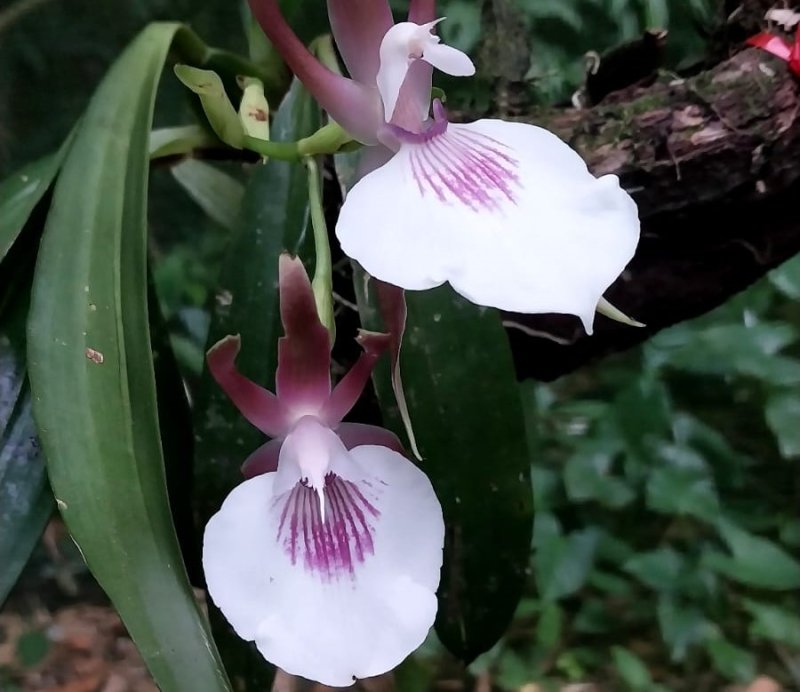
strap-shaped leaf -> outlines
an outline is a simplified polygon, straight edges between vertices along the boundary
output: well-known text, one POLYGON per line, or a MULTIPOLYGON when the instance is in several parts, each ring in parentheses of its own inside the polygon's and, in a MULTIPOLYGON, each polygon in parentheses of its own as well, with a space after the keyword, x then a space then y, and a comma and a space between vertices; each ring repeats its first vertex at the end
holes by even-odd
POLYGON ((57 151, 30 163, 12 175, 0 182, 0 261, 3 260, 24 227, 34 209, 50 187, 66 155, 72 140, 72 133, 57 151))
MULTIPOLYGON (((308 181, 306 169, 302 164, 271 160, 256 168, 247 185, 237 231, 233 236, 221 272, 208 339, 209 347, 228 334, 241 334, 242 350, 237 359, 237 367, 255 382, 273 390, 277 359, 277 341, 282 332, 278 306, 278 258, 284 250, 307 258, 311 253, 311 234, 309 230, 308 181)), ((225 496, 244 479, 239 468, 247 456, 266 440, 263 435, 242 417, 206 370, 198 392, 195 414, 196 427, 195 499, 197 513, 203 525, 219 509, 225 496)), ((267 690, 272 671, 252 644, 240 640, 213 607, 210 613, 215 636, 230 674, 251 690, 267 690)), ((296 81, 277 112, 272 132, 277 139, 294 139, 308 135, 320 126, 319 108, 296 81)))
POLYGON ((31 396, 25 360, 25 326, 32 269, 30 262, 23 262, 14 272, 14 277, 0 298, 0 380, 0 607, 17 580, 54 509, 54 500, 49 488, 31 411, 31 396))
MULTIPOLYGON (((436 629, 443 643, 457 656, 468 662, 493 646, 506 630, 519 600, 529 559, 532 524, 532 500, 530 480, 530 461, 525 434, 523 412, 509 347, 498 312, 474 306, 455 294, 447 285, 426 292, 406 292, 408 318, 400 360, 407 403, 422 459, 418 466, 429 475, 443 507, 446 527, 445 552, 436 629)), ((399 436, 404 433, 392 392, 389 370, 385 361, 374 377, 379 400, 387 422, 399 436)), ((374 294, 370 295, 362 270, 355 270, 355 282, 359 308, 365 328, 381 330, 374 294)))
POLYGON ((2 271, 3 282, 0 300, 0 566, 0 606, 16 582, 54 509, 54 500, 49 487, 31 410, 31 396, 26 363, 25 323, 29 304, 35 246, 44 223, 45 212, 31 217, 51 186, 71 144, 74 130, 57 151, 27 165, 0 183, 0 262, 13 255, 2 271), (25 226, 30 226, 29 242, 19 242, 25 226))
POLYGON ((200 160, 188 158, 171 168, 172 175, 187 193, 207 215, 227 230, 234 230, 243 198, 244 188, 236 179, 210 164, 200 160))
POLYGON ((113 601, 161 689, 168 691, 216 692, 230 687, 187 579, 170 516, 159 431, 147 307, 146 250, 146 216, 149 134, 157 86, 171 42, 182 27, 175 24, 153 24, 146 28, 118 58, 93 96, 57 182, 36 268, 29 325, 28 354, 35 415, 57 504, 91 571, 113 601))

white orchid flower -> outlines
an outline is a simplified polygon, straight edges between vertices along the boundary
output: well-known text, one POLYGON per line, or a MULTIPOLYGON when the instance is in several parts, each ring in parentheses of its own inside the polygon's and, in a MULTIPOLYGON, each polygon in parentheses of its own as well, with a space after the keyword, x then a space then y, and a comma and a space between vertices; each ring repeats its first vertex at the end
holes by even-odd
POLYGON ((226 337, 208 352, 209 371, 247 419, 272 438, 244 463, 246 481, 233 490, 206 526, 203 545, 203 565, 210 596, 241 638, 255 642, 264 657, 285 671, 332 686, 348 686, 357 679, 379 675, 395 667, 424 641, 436 615, 444 531, 441 508, 427 477, 403 455, 397 437, 380 427, 340 422, 360 396, 377 359, 390 343, 386 335, 362 332, 360 339, 365 353, 333 390, 330 379, 330 337, 318 318, 311 286, 302 264, 283 255, 280 266, 280 303, 285 335, 280 341, 275 395, 242 376, 233 365, 240 346, 238 337, 226 337))
POLYGON ((473 303, 521 313, 564 313, 577 315, 591 334, 596 305, 633 256, 639 237, 638 208, 613 174, 595 178, 575 151, 545 128, 490 118, 467 124, 449 123, 443 104, 430 101, 432 68, 459 77, 475 73, 467 55, 442 43, 436 35, 435 1, 411 0, 409 21, 395 24, 386 0, 327 0, 333 35, 351 78, 334 75, 311 56, 280 15, 277 0, 249 0, 255 16, 297 76, 337 122, 368 147, 362 166, 363 177, 349 192, 335 229, 344 251, 377 278, 409 290, 429 289, 446 282, 473 303))

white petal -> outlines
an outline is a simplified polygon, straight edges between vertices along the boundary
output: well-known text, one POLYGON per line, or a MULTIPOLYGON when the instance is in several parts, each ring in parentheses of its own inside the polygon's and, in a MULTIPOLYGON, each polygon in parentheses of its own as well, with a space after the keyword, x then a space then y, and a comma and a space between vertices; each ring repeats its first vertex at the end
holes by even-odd
POLYGON ((579 316, 590 334, 596 304, 633 256, 639 237, 637 206, 612 174, 595 179, 577 153, 550 132, 534 126, 497 120, 483 120, 467 125, 450 124, 444 134, 407 142, 386 165, 366 176, 352 188, 342 208, 336 230, 345 253, 359 261, 370 275, 407 289, 428 289, 446 281, 473 303, 523 313, 567 313, 579 316))
POLYGON ((418 25, 407 22, 403 22, 393 25, 384 36, 380 48, 380 63, 376 78, 377 86, 384 105, 385 121, 389 121, 395 109, 401 89, 410 65, 413 60, 410 53, 410 45, 419 29, 418 25))
MULTIPOLYGON (((355 484, 340 479, 326 485, 328 522, 322 530, 319 523, 307 522, 294 533, 296 541, 291 543, 291 512, 284 513, 286 494, 273 499, 272 474, 259 475, 235 489, 206 527, 203 560, 210 594, 241 637, 255 640, 264 657, 288 672, 337 687, 351 684, 353 679, 378 675, 396 666, 423 641, 435 618, 444 529, 440 507, 427 478, 403 456, 384 447, 364 446, 350 450, 348 462, 358 466, 369 479, 355 484)), ((297 485, 292 501, 306 504, 311 489, 297 485)), ((317 505, 302 504, 309 518, 317 505)), ((338 473, 338 460, 332 466, 338 473)))
POLYGON ((426 46, 423 56, 423 59, 437 69, 451 76, 471 76, 475 74, 475 66, 469 57, 464 53, 450 46, 439 43, 432 43, 426 46))
POLYGON ((387 122, 390 121, 394 112, 402 86, 409 68, 408 61, 393 60, 384 67, 383 62, 377 76, 377 86, 383 102, 384 108, 384 117, 387 122))

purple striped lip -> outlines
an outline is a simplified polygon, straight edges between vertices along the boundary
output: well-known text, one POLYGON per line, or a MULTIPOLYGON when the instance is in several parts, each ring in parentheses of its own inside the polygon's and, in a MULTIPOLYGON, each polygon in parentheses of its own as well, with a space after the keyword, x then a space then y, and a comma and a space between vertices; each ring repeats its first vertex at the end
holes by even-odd
POLYGON ((443 203, 460 202, 474 211, 499 211, 506 203, 516 204, 516 194, 520 186, 516 160, 508 154, 506 146, 487 136, 464 128, 451 127, 448 132, 421 144, 410 147, 409 158, 413 176, 421 196, 433 195, 443 203))
POLYGON ((328 583, 344 576, 355 579, 357 565, 366 561, 374 552, 375 525, 381 514, 374 505, 379 495, 371 481, 354 482, 345 480, 332 473, 327 473, 323 490, 325 501, 325 518, 321 516, 319 499, 315 490, 302 481, 297 483, 292 490, 275 499, 274 509, 280 508, 280 518, 277 537, 293 566, 301 563, 306 570, 315 574, 328 583))
POLYGON ((392 131, 408 152, 412 174, 421 196, 432 195, 444 203, 459 202, 474 211, 500 211, 507 203, 516 204, 516 195, 521 186, 518 170, 518 161, 511 155, 509 147, 503 143, 466 126, 448 125, 446 111, 437 99, 434 103, 434 122, 428 130, 417 134, 394 127, 392 131))

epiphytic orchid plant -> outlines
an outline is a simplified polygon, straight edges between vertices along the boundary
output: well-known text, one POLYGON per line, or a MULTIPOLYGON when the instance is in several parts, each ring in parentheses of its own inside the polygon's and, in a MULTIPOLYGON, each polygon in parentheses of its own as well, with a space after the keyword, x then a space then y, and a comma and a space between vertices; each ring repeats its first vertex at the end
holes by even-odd
POLYGON ((301 262, 285 255, 280 258, 280 306, 285 335, 280 341, 275 395, 237 373, 234 362, 240 346, 238 337, 224 338, 207 353, 210 372, 244 416, 272 439, 250 456, 242 468, 247 479, 232 492, 206 528, 203 544, 203 563, 210 596, 243 639, 254 641, 266 658, 288 672, 338 687, 391 670, 422 643, 434 621, 444 534, 442 511, 427 477, 405 457, 395 435, 379 427, 341 422, 360 396, 375 363, 389 342, 385 334, 361 333, 362 356, 331 392, 329 332, 319 320, 311 286, 301 262))
MULTIPOLYGON (((775 651, 796 652, 798 627, 788 609, 800 584, 800 566, 790 553, 799 540, 785 464, 797 457, 797 359, 775 353, 796 331, 772 319, 792 307, 760 291, 754 320, 731 310, 723 329, 682 328, 631 361, 642 377, 599 377, 594 370, 553 388, 518 382, 520 373, 555 377, 597 351, 582 333, 573 349, 535 330, 509 338, 507 312, 567 312, 590 333, 596 311, 624 320, 602 297, 630 261, 640 234, 636 207, 615 176, 594 177, 568 145, 540 127, 495 119, 454 122, 463 105, 432 87, 437 71, 467 81, 476 70, 469 56, 449 46, 433 0, 390 0, 410 12, 393 16, 388 0, 327 0, 299 0, 218 0, 210 3, 116 3, 115 9, 143 5, 199 5, 221 34, 241 17, 247 31, 247 56, 211 47, 183 23, 154 21, 141 31, 113 63, 60 148, 0 182, 0 607, 56 510, 162 692, 266 692, 281 668, 274 690, 298 689, 286 675, 363 689, 436 690, 442 674, 475 687, 517 689, 581 678, 650 690, 697 670, 707 687, 711 668, 738 685, 766 672, 788 682, 796 665, 776 666, 775 651), (707 353, 723 353, 733 338, 742 341, 732 365, 771 386, 746 409, 775 434, 754 440, 780 489, 753 524, 743 511, 763 465, 725 443, 727 429, 710 427, 706 410, 671 406, 668 372, 726 377, 707 353), (167 65, 198 98, 204 116, 158 94, 167 65), (651 550, 669 515, 687 529, 651 550), (660 633, 665 649, 642 645, 643 633, 660 633), (721 620, 718 604, 744 600, 721 620)), ((710 146, 686 153, 701 133, 677 121, 645 131, 659 141, 635 166, 666 165, 645 196, 663 220, 691 215, 693 174, 660 206, 655 200, 678 165, 730 161, 752 169, 750 141, 761 142, 759 174, 768 184, 734 205, 729 198, 747 186, 717 185, 713 174, 691 229, 703 226, 711 209, 766 219, 767 202, 797 187, 786 158, 795 150, 797 83, 757 51, 747 50, 695 76, 574 117, 578 129, 609 118, 593 145, 627 131, 632 107, 687 105, 697 93, 710 100, 698 117, 710 146)), ((53 94, 30 81, 31 23, 15 21, 42 3, 22 2, 0 13, 2 32, 23 31, 8 43, 14 97, 22 104, 9 153, 48 142, 63 118, 28 123, 31 95, 51 117, 53 94)), ((41 622, 15 616, 0 685, 24 687, 62 673, 66 639, 42 659, 23 646, 41 622)), ((686 311, 670 310, 664 322, 697 312, 764 271, 792 249, 787 243, 712 291, 702 279, 686 311)), ((768 33, 750 40, 800 72, 800 44, 768 33)), ((652 285, 671 267, 686 265, 677 242, 666 256, 639 257, 652 285)), ((487 49, 506 38, 507 20, 477 17, 470 23, 487 49)), ((102 55, 126 30, 100 11, 91 30, 102 55)), ((117 688, 119 669, 79 665, 72 669, 94 688, 117 688)), ((94 74, 94 59, 63 81, 64 115, 80 102, 79 77, 94 74)), ((604 75, 648 45, 649 33, 602 58, 604 75)), ((771 276, 786 296, 797 299, 795 266, 771 276)), ((54 40, 81 36, 44 20, 54 40)), ((725 237, 706 238, 700 261, 725 237)), ((145 683, 126 650, 124 669, 145 683)), ((602 350, 625 345, 611 337, 602 350)))
MULTIPOLYGON (((429 289, 446 282, 476 304, 522 312, 564 312, 579 316, 589 333, 603 293, 630 260, 638 239, 637 207, 612 175, 595 180, 579 156, 550 132, 530 125, 485 119, 468 125, 451 124, 441 100, 430 101, 433 67, 453 76, 470 76, 476 71, 468 56, 438 40, 433 2, 412 1, 409 21, 394 25, 388 3, 380 0, 328 0, 333 35, 351 78, 325 66, 300 42, 281 15, 277 0, 250 0, 252 12, 287 63, 340 129, 364 146, 358 177, 339 213, 336 231, 343 250, 383 283, 377 288, 392 335, 362 334, 363 355, 332 392, 329 373, 330 334, 316 312, 332 327, 326 296, 331 284, 319 275, 330 263, 325 233, 316 233, 317 269, 314 291, 299 261, 281 258, 279 291, 285 336, 280 341, 275 396, 244 379, 233 367, 240 342, 230 336, 208 351, 210 372, 246 418, 273 439, 252 454, 243 469, 248 480, 234 490, 206 528, 203 561, 210 595, 242 638, 254 640, 265 657, 288 672, 337 686, 390 670, 421 643, 434 620, 443 538, 441 511, 426 476, 401 454, 398 440, 385 430, 340 422, 362 391, 377 357, 391 345, 399 410, 407 414, 396 360, 404 326, 404 305, 396 289, 429 289)), ((419 455, 408 419, 404 414, 412 450, 419 455)))
POLYGON ((358 183, 351 190, 341 210, 335 230, 344 251, 377 278, 405 289, 428 289, 449 281, 455 290, 476 304, 525 313, 559 312, 577 315, 591 334, 595 312, 604 292, 632 258, 639 238, 637 206, 612 174, 596 179, 576 153, 553 134, 536 126, 488 119, 465 125, 449 123, 446 110, 438 99, 430 110, 433 68, 458 77, 475 73, 470 57, 444 44, 433 33, 438 23, 433 0, 412 0, 408 20, 394 25, 387 0, 328 0, 328 9, 334 37, 351 79, 335 73, 319 62, 296 37, 281 15, 277 0, 249 0, 255 17, 298 77, 335 121, 365 146, 358 183))
MULTIPOLYGON (((210 48, 182 24, 152 23, 123 53, 100 85, 72 139, 11 182, 0 246, 5 254, 28 225, 43 235, 19 246, 12 285, 24 285, 19 316, 30 306, 27 333, 15 310, 8 313, 14 350, 27 338, 28 363, 14 364, 13 411, 27 412, 32 401, 56 503, 98 582, 107 590, 162 690, 230 692, 226 671, 256 646, 262 656, 287 672, 337 686, 392 670, 423 642, 434 622, 439 640, 465 663, 494 646, 508 628, 528 575, 532 532, 531 456, 511 351, 498 311, 572 313, 591 331, 596 310, 614 314, 602 295, 630 261, 639 235, 636 206, 614 176, 594 177, 575 151, 541 127, 492 119, 465 124, 450 122, 444 98, 431 100, 434 69, 461 78, 476 72, 470 57, 440 41, 434 0, 411 0, 407 21, 395 23, 387 0, 328 0, 328 12, 338 57, 323 38, 305 46, 282 16, 278 0, 249 0, 253 17, 297 79, 290 88, 283 67, 252 48, 249 58, 210 48), (160 321, 148 274, 147 175, 153 160, 170 166, 176 178, 231 234, 207 333, 198 319, 194 348, 230 333, 208 351, 206 372, 191 358, 170 373, 170 336, 160 321), (196 123, 151 131, 158 79, 171 56, 178 55, 175 75, 197 95, 214 135, 196 123), (230 659, 217 652, 182 565, 184 561, 238 635, 230 659), (357 156, 355 180, 343 199, 324 196, 322 155, 357 156), (359 313, 361 353, 334 360, 335 300, 347 309, 339 327, 359 313), (196 444, 192 503, 173 502, 192 483, 184 483, 186 444, 169 444, 180 418, 196 444), (325 219, 334 217, 341 250, 345 297, 333 292, 333 255, 325 219), (194 158, 198 150, 238 161, 248 190, 221 170, 194 158), (245 377, 256 352, 265 379, 275 373, 274 394, 245 377), (396 436, 381 427, 343 420, 352 410, 407 436, 408 457, 396 436), (192 563, 194 522, 203 527, 202 569, 192 563), (44 229, 31 212, 49 204, 48 186, 59 175, 44 229), (242 417, 270 439, 258 446, 242 417), (181 546, 174 531, 179 519, 190 529, 181 546), (237 109, 228 97, 238 83, 243 94, 237 109), (27 251, 41 246, 34 275, 27 251), (235 405, 218 407, 220 386, 235 405), (304 241, 309 224, 315 238, 312 253, 304 241), (372 377, 375 387, 353 410, 372 377), (399 380, 402 341, 405 390, 399 380)), ((52 506, 29 497, 44 523, 52 506)), ((212 629, 226 637, 226 623, 212 618, 212 629)), ((23 427, 13 439, 33 439, 23 427)))

